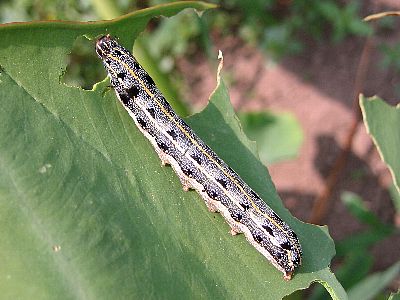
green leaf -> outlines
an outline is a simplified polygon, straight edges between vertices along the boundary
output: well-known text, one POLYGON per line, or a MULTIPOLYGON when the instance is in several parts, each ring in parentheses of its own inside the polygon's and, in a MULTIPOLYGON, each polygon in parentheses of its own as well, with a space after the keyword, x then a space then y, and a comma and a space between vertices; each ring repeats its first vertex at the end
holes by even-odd
POLYGON ((345 289, 347 289, 366 277, 373 264, 373 256, 367 251, 363 249, 359 251, 354 251, 348 254, 348 255, 345 259, 341 265, 340 269, 337 270, 336 274, 338 278, 343 284, 345 289))
POLYGON ((373 274, 369 276, 348 291, 349 298, 350 300, 354 299, 355 300, 362 299, 366 300, 373 299, 380 292, 399 274, 400 270, 400 261, 383 272, 373 274))
POLYGON ((303 139, 303 134, 300 125, 293 115, 289 113, 274 113, 263 111, 265 112, 244 112, 239 114, 239 118, 241 122, 244 131, 249 138, 256 141, 257 143, 260 159, 266 165, 282 160, 295 157, 297 155, 303 139))
POLYGON ((304 253, 303 265, 290 282, 284 282, 281 274, 240 235, 236 237, 229 236, 229 227, 219 214, 210 213, 196 192, 183 192, 179 181, 170 167, 163 167, 150 144, 137 129, 127 113, 116 100, 114 92, 107 87, 107 80, 96 85, 91 92, 60 83, 66 57, 75 39, 83 35, 91 38, 106 33, 117 36, 125 47, 131 48, 133 41, 152 16, 171 15, 187 7, 205 9, 210 6, 200 2, 179 2, 140 11, 109 21, 87 23, 43 22, 0 26, 0 118, 2 122, 0 130, 0 258, 2 262, 0 286, 4 298, 58 299, 223 298, 278 299, 298 289, 305 289, 314 281, 321 282, 335 299, 346 299, 345 292, 328 267, 334 253, 334 246, 326 228, 302 223, 291 216, 281 203, 266 169, 257 158, 254 143, 249 142, 241 130, 228 98, 228 92, 221 80, 205 111, 187 120, 204 140, 245 179, 298 234, 304 253))
POLYGON ((341 194, 341 199, 342 201, 353 216, 354 216, 361 222, 373 228, 371 229, 383 232, 391 232, 392 228, 388 225, 382 223, 378 217, 366 207, 361 197, 354 193, 346 191, 341 194))
POLYGON ((359 251, 368 249, 391 234, 394 231, 365 230, 364 232, 358 233, 336 243, 337 257, 341 257, 347 254, 355 251, 359 252, 359 251))
MULTIPOLYGON (((336 269, 335 274, 340 282, 343 283, 343 287, 347 289, 354 285, 364 278, 368 273, 373 264, 373 257, 364 249, 358 249, 358 247, 354 247, 340 263, 340 267, 336 269)), ((319 286, 318 286, 313 289, 311 295, 307 298, 310 300, 328 299, 328 295, 326 290, 319 286)))
POLYGON ((367 98, 362 95, 360 97, 360 105, 362 112, 365 126, 368 132, 371 136, 377 148, 382 160, 386 163, 392 175, 394 183, 399 193, 400 193, 400 130, 399 132, 400 124, 400 106, 392 107, 379 98, 377 97, 367 98))

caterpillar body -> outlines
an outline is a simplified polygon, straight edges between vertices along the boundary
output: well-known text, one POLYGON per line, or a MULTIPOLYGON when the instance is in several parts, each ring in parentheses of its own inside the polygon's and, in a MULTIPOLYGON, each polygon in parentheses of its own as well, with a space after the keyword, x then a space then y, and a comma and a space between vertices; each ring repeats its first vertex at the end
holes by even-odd
POLYGON ((107 34, 96 41, 96 51, 103 63, 118 98, 137 126, 154 147, 163 165, 170 164, 182 183, 184 190, 194 189, 202 196, 210 212, 220 212, 231 227, 231 234, 244 233, 247 240, 279 270, 284 273, 284 280, 290 280, 296 267, 301 264, 302 254, 301 246, 295 233, 239 176, 235 171, 231 168, 206 144, 195 133, 173 110, 148 74, 140 65, 128 50, 119 45, 117 41, 107 34))

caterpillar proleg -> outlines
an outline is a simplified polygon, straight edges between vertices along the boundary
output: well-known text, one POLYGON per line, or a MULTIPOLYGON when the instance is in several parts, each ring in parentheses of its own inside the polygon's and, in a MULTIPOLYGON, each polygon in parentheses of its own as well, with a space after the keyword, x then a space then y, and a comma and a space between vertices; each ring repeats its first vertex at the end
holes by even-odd
POLYGON ((118 98, 137 126, 154 147, 163 164, 170 164, 182 183, 184 190, 195 189, 204 200, 210 212, 220 212, 230 226, 232 235, 243 233, 248 241, 278 269, 283 273, 285 280, 290 280, 296 267, 301 264, 302 252, 300 243, 295 233, 239 176, 235 171, 231 168, 206 144, 195 133, 173 110, 148 74, 139 64, 129 51, 124 48, 112 37, 107 35, 98 39, 96 45, 96 51, 107 71, 112 85, 118 98))

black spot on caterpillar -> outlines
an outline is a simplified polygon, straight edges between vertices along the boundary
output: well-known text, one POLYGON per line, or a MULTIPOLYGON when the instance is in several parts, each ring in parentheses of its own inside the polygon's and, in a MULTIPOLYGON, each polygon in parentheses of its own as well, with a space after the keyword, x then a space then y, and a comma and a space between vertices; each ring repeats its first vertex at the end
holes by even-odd
POLYGON ((126 74, 124 73, 118 73, 117 76, 119 78, 122 80, 124 80, 126 76, 126 74))
POLYGON ((153 80, 150 76, 149 74, 145 74, 144 78, 145 76, 145 81, 150 85, 154 85, 154 81, 153 80))
POLYGON ((201 165, 201 160, 200 155, 199 157, 196 153, 192 153, 191 155, 190 153, 190 157, 196 161, 198 165, 201 165))
POLYGON ((147 108, 147 110, 153 119, 154 119, 156 114, 154 109, 152 108, 147 108))
POLYGON ((167 130, 166 133, 170 136, 171 136, 173 140, 176 140, 178 136, 178 134, 173 130, 167 130))
POLYGON ((138 87, 136 86, 131 86, 130 88, 125 91, 127 91, 127 95, 131 98, 133 98, 137 97, 140 91, 138 87))

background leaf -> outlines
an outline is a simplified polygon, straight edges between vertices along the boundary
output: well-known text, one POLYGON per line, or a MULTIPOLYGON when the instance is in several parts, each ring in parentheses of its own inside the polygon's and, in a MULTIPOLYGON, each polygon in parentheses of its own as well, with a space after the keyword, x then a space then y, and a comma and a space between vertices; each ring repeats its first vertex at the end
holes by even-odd
POLYGON ((360 196, 356 194, 351 192, 346 191, 342 193, 341 198, 347 209, 353 216, 357 218, 360 222, 370 226, 374 230, 381 232, 382 234, 386 234, 394 229, 392 227, 383 223, 366 205, 360 196))
POLYGON ((292 217, 279 200, 267 171, 257 157, 254 143, 249 142, 241 130, 229 101, 227 90, 222 82, 215 91, 207 108, 201 113, 187 120, 204 140, 245 179, 298 234, 304 251, 303 265, 290 282, 284 282, 280 273, 240 236, 230 237, 228 226, 219 214, 211 214, 195 191, 185 193, 171 168, 163 168, 149 143, 136 128, 126 112, 117 102, 114 92, 107 87, 107 80, 97 84, 91 92, 60 83, 66 57, 75 39, 83 35, 91 38, 106 33, 117 36, 125 47, 131 48, 134 39, 151 17, 161 14, 171 15, 187 7, 203 9, 210 7, 202 2, 183 2, 147 9, 110 21, 86 23, 41 22, 0 26, 0 64, 2 68, 0 79, 0 118, 3 124, 0 130, 0 219, 2 231, 0 238, 0 259, 4 262, 1 271, 0 289, 6 298, 76 299, 105 298, 123 299, 128 298, 280 298, 315 281, 322 283, 335 299, 343 299, 347 296, 328 266, 335 251, 326 228, 305 224, 292 217))
POLYGON ((399 106, 395 107, 391 107, 378 97, 367 98, 362 95, 360 97, 360 105, 362 112, 365 126, 379 152, 382 159, 387 165, 392 175, 394 183, 400 194, 400 130, 399 132, 400 124, 400 111, 399 106))
POLYGON ((258 150, 261 161, 266 165, 286 159, 295 157, 298 153, 300 147, 302 143, 303 137, 301 126, 293 115, 289 113, 274 113, 265 111, 263 112, 244 112, 239 114, 239 118, 245 133, 249 138, 257 142, 258 150))
POLYGON ((368 276, 364 280, 354 287, 348 292, 349 298, 351 300, 365 299, 366 300, 373 299, 381 291, 399 274, 400 268, 400 261, 383 272, 373 274, 368 276))
MULTIPOLYGON (((362 198, 357 194, 350 192, 342 192, 341 198, 347 209, 359 222, 368 226, 368 228, 353 234, 351 236, 337 242, 335 244, 337 253, 335 259, 337 263, 335 270, 335 275, 347 291, 360 284, 366 279, 375 262, 374 257, 370 252, 370 248, 377 244, 377 242, 382 240, 394 233, 396 233, 395 228, 388 224, 382 223, 379 219, 365 204, 362 198)), ((368 287, 371 294, 376 293, 382 290, 388 285, 390 285, 390 281, 385 281, 377 280, 375 281, 370 281, 371 286, 368 287)), ((313 291, 310 299, 314 300, 325 299, 328 297, 327 293, 318 286, 313 291)), ((364 300, 364 297, 359 298, 364 300)))

